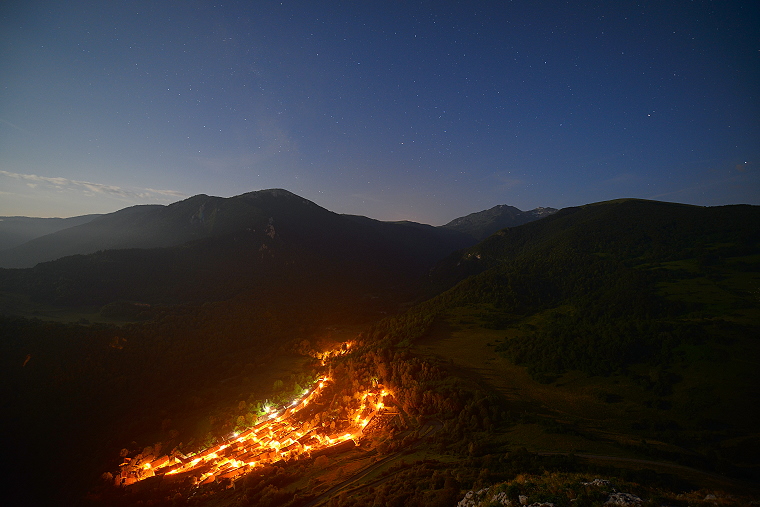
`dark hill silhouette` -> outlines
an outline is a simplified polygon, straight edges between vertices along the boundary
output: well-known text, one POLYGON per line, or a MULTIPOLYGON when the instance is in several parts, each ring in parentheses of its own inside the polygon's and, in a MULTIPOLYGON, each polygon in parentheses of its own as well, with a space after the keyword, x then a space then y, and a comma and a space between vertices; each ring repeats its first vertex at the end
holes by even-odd
POLYGON ((261 233, 268 227, 270 218, 289 229, 292 234, 299 228, 298 237, 319 242, 319 237, 325 234, 321 227, 349 228, 357 234, 371 240, 373 235, 379 235, 387 239, 398 238, 427 261, 434 261, 454 249, 469 246, 475 242, 464 234, 441 230, 420 224, 415 225, 418 234, 414 234, 409 224, 387 223, 363 217, 342 217, 285 190, 274 189, 252 192, 229 198, 198 195, 167 206, 155 205, 134 206, 96 218, 90 222, 40 237, 4 252, 0 252, 0 267, 31 267, 39 263, 71 255, 94 253, 103 250, 178 246, 196 240, 221 237, 232 234, 261 233))
POLYGON ((565 208, 543 219, 512 228, 505 228, 470 249, 450 256, 436 267, 431 278, 441 287, 448 287, 465 278, 493 268, 502 268, 515 261, 530 263, 553 262, 557 268, 570 264, 575 254, 633 264, 654 261, 674 260, 692 257, 717 257, 755 251, 760 241, 760 207, 747 205, 705 207, 638 199, 620 199, 575 207, 565 208), (724 243, 732 247, 719 248, 724 243))
POLYGON ((387 288, 417 276, 445 255, 474 243, 467 235, 428 226, 381 222, 363 217, 341 216, 287 191, 275 189, 248 193, 230 199, 201 195, 167 206, 137 206, 107 215, 86 224, 28 243, 25 247, 37 246, 62 253, 68 248, 95 251, 87 255, 76 255, 41 263, 31 269, 0 272, 3 288, 34 295, 37 299, 65 304, 104 304, 117 299, 180 301, 227 298, 233 294, 260 289, 264 286, 317 291, 320 287, 337 293, 345 290, 371 292, 381 286, 387 288))
MULTIPOLYGON (((90 215, 68 219, 38 219, 23 217, 11 217, 0 223, 0 241, 8 240, 5 250, 0 246, 0 268, 29 268, 39 263, 79 254, 89 254, 104 250, 165 247, 176 246, 199 239, 221 236, 262 226, 261 221, 267 213, 287 213, 285 203, 303 199, 285 190, 275 189, 252 192, 229 198, 214 197, 201 194, 167 206, 157 205, 143 205, 130 207, 105 215, 90 215), (280 206, 270 197, 278 197, 283 201, 280 206), (289 194, 293 199, 284 199, 289 194)), ((516 226, 547 216, 556 211, 552 208, 539 208, 524 212, 511 206, 501 205, 490 209, 459 218, 441 227, 434 227, 407 221, 397 222, 383 222, 359 216, 347 215, 343 216, 371 230, 378 235, 394 242, 399 242, 414 250, 424 249, 427 259, 436 260, 441 257, 441 249, 465 248, 503 228, 516 226), (429 239, 424 242, 418 241, 421 236, 429 239)), ((304 215, 299 220, 309 218, 304 215)))

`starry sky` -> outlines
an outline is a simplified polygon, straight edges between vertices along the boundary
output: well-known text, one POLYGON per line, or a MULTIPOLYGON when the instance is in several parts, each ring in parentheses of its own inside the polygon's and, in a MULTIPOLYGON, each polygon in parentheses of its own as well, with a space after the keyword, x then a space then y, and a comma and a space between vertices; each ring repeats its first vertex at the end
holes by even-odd
POLYGON ((538 206, 567 207, 625 196, 704 205, 760 202, 760 4, 752 1, 401 1, 77 1, 6 0, 0 4, 0 215, 65 216, 109 212, 136 204, 169 203, 200 193, 227 197, 265 188, 285 188, 333 211, 389 220, 407 219, 435 225, 503 203, 527 210, 538 206))

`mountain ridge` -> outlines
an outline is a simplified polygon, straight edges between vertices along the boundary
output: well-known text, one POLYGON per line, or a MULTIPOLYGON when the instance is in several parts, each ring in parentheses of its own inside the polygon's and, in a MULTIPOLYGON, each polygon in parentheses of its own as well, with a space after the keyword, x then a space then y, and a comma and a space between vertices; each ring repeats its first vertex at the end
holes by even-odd
POLYGON ((473 244, 475 240, 464 234, 430 226, 387 223, 363 217, 351 217, 334 213, 286 190, 274 189, 243 194, 232 198, 217 198, 201 195, 164 207, 132 207, 82 226, 31 242, 30 246, 63 236, 86 239, 89 231, 103 232, 107 241, 88 245, 92 253, 68 255, 24 269, 0 271, 4 287, 35 295, 39 300, 72 301, 85 304, 104 304, 119 299, 166 301, 184 301, 210 297, 221 298, 257 287, 278 287, 287 279, 296 287, 315 292, 319 286, 329 287, 332 293, 359 291, 364 284, 370 293, 373 288, 394 286, 410 276, 418 276, 445 255, 473 244), (141 241, 130 243, 138 234, 141 241))
MULTIPOLYGON (((0 249, 0 268, 28 268, 40 263, 71 255, 85 255, 104 250, 177 246, 195 240, 219 236, 257 227, 264 227, 261 206, 287 214, 287 207, 280 204, 300 202, 313 210, 322 207, 285 189, 264 189, 226 198, 199 194, 168 205, 136 205, 103 215, 88 215, 89 219, 74 217, 68 220, 75 224, 32 239, 4 250, 0 249)), ((511 227, 537 219, 554 212, 553 208, 539 208, 524 212, 510 206, 502 205, 458 218, 446 225, 437 227, 410 221, 382 221, 356 215, 342 215, 353 222, 371 227, 387 240, 395 235, 389 231, 395 231, 408 242, 414 230, 447 239, 462 249, 505 227, 511 227)), ((437 244, 433 242, 429 244, 429 255, 434 256, 432 250, 437 244)))

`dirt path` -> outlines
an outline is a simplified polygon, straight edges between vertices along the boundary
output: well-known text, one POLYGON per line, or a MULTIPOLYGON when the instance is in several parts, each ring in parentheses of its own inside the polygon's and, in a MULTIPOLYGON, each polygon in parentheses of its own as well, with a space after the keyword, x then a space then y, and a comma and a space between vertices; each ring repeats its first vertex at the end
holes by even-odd
MULTIPOLYGON (((337 484, 318 496, 303 507, 314 507, 328 501, 333 497, 349 486, 359 481, 377 470, 384 465, 419 447, 426 438, 434 435, 444 427, 440 421, 436 421, 425 425, 420 429, 419 439, 409 447, 388 456, 357 471, 353 475, 337 484)), ((387 480, 392 475, 388 475, 354 489, 357 490, 367 486, 387 480)))

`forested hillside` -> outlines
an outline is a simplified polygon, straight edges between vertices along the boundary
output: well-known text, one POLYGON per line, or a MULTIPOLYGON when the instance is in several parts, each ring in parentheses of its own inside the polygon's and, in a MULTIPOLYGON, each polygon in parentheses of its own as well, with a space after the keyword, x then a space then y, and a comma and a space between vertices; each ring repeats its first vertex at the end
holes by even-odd
MULTIPOLYGON (((486 368, 492 382, 510 384, 497 376, 512 369, 487 366, 500 356, 526 370, 535 383, 535 395, 522 393, 523 401, 545 396, 541 383, 557 389, 574 382, 584 385, 582 391, 568 391, 563 395, 587 406, 586 414, 623 407, 618 423, 604 422, 608 431, 617 427, 620 442, 646 438, 664 442, 657 448, 642 446, 639 450, 707 468, 754 476, 760 442, 755 422, 760 416, 754 400, 760 392, 760 382, 753 372, 760 362, 760 312, 758 296, 760 285, 760 208, 748 206, 704 208, 634 200, 625 200, 563 210, 548 219, 504 231, 440 265, 432 280, 439 285, 463 279, 446 292, 376 326, 375 337, 393 337, 407 344, 430 341, 432 351, 456 361, 463 351, 446 344, 460 337, 458 343, 475 347, 480 336, 490 336, 476 369, 486 368)), ((596 434, 595 422, 577 419, 565 431, 596 434)), ((564 425, 573 417, 554 415, 564 425)))

